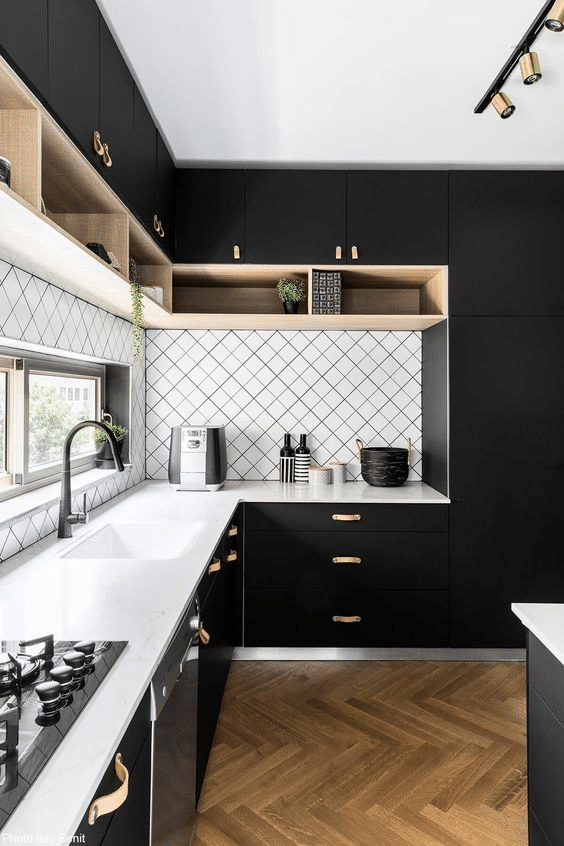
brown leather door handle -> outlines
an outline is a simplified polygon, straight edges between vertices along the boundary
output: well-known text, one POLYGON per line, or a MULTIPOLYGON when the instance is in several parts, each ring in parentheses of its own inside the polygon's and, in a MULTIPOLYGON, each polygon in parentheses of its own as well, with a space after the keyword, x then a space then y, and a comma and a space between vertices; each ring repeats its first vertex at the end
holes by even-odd
POLYGON ((332 617, 332 622, 349 623, 357 623, 361 621, 361 617, 357 615, 353 616, 344 616, 336 615, 332 617))
POLYGON ((348 522, 353 521, 361 521, 361 514, 333 514, 332 519, 336 521, 344 521, 348 522))
POLYGON ((128 768, 123 764, 121 754, 118 752, 115 757, 114 763, 116 775, 122 784, 116 791, 98 798, 93 801, 88 810, 88 821, 89 825, 94 825, 97 819, 102 816, 113 812, 123 805, 126 800, 128 795, 129 775, 128 768))
POLYGON ((332 558, 332 563, 337 564, 345 563, 348 564, 360 564, 362 560, 360 557, 346 556, 337 556, 332 558))

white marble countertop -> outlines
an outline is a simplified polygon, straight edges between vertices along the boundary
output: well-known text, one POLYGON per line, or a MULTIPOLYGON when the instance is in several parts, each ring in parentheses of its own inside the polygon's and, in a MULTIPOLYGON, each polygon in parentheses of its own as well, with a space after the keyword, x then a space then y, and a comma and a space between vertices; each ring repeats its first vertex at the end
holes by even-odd
POLYGON ((564 664, 564 604, 520 603, 513 603, 511 607, 513 611, 527 629, 539 639, 543 644, 560 662, 564 664))
POLYGON ((127 648, 0 833, 1 842, 59 844, 74 833, 124 731, 134 713, 216 547, 240 501, 299 502, 448 503, 448 499, 422 483, 410 482, 399 488, 371 488, 362 482, 324 488, 281 484, 276 482, 230 482, 218 493, 178 492, 166 482, 144 482, 95 510, 87 527, 74 527, 74 539, 55 540, 53 534, 6 561, 0 569, 0 630, 3 639, 23 639, 53 632, 56 639, 128 640, 127 648), (184 557, 162 561, 117 559, 101 560, 62 558, 78 541, 109 522, 159 523, 173 521, 202 521, 203 525, 184 557))

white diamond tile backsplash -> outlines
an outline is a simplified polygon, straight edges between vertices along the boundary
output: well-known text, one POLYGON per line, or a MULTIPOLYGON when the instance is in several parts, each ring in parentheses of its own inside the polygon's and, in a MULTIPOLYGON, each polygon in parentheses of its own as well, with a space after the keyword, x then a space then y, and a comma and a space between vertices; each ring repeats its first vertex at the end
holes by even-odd
POLYGON ((405 446, 408 436, 413 440, 413 467, 410 478, 421 478, 421 333, 405 331, 263 331, 151 330, 146 331, 146 426, 146 477, 166 480, 170 427, 186 422, 197 423, 210 422, 226 424, 229 480, 278 480, 278 460, 284 432, 292 433, 295 444, 300 433, 307 433, 314 463, 322 465, 333 459, 348 461, 348 479, 360 479, 360 467, 353 442, 358 435, 369 446, 405 446))
MULTIPOLYGON (((23 341, 46 347, 49 351, 64 350, 111 361, 132 364, 132 416, 130 428, 131 467, 90 487, 87 493, 88 509, 92 509, 143 480, 145 476, 145 398, 144 359, 134 365, 130 323, 0 259, 0 338, 12 341, 23 341)), ((0 562, 54 531, 57 527, 58 505, 51 504, 44 507, 37 507, 24 516, 0 529, 0 562)))

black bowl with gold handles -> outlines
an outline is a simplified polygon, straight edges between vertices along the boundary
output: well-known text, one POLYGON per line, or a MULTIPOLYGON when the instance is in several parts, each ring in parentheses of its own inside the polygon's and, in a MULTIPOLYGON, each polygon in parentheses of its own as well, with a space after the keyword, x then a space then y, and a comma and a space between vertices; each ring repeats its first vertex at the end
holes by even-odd
POLYGON ((361 472, 363 480, 371 486, 400 486, 407 480, 411 463, 411 441, 409 437, 407 448, 383 447, 365 447, 361 439, 355 439, 361 465, 361 472))

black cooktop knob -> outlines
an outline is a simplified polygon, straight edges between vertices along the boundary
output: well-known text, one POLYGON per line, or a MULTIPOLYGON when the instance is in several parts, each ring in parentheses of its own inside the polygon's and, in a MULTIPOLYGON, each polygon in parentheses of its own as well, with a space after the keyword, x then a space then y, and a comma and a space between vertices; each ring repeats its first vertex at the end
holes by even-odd
POLYGON ((75 651, 81 652, 85 655, 86 659, 86 663, 90 663, 94 660, 95 641, 82 641, 75 644, 74 647, 75 651))
POLYGON ((47 713, 56 710, 59 706, 61 686, 57 681, 47 681, 36 685, 35 690, 43 707, 43 711, 47 713))
POLYGON ((51 679, 59 683, 62 688, 62 692, 69 688, 73 678, 73 667, 65 665, 61 665, 50 670, 50 675, 51 679))
POLYGON ((83 652, 73 650, 63 654, 63 660, 67 665, 75 670, 82 668, 86 662, 86 658, 83 652))

